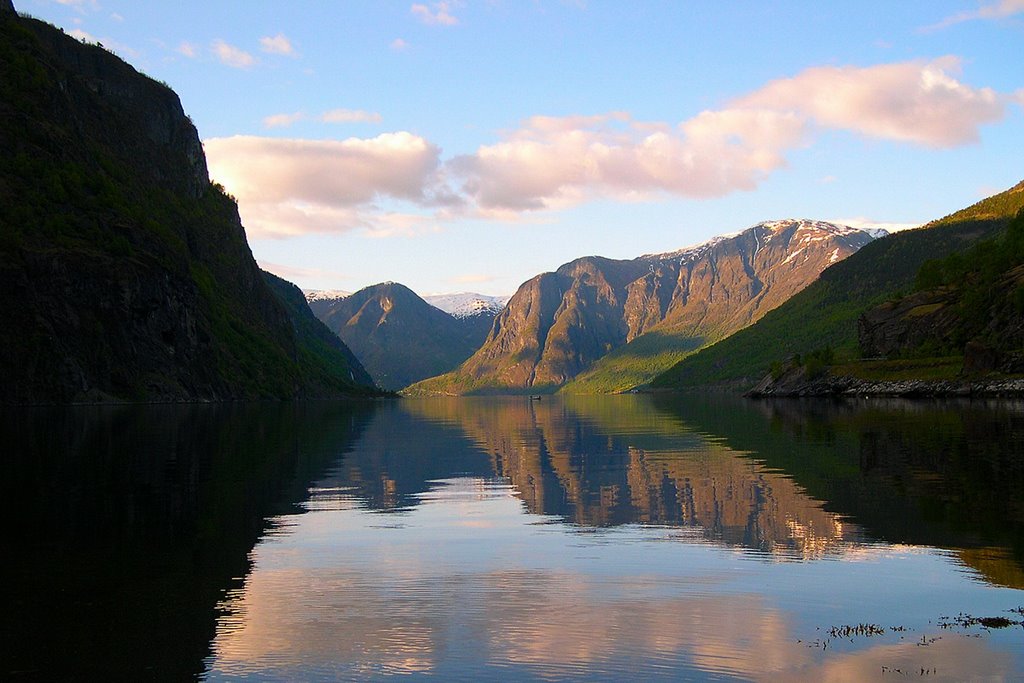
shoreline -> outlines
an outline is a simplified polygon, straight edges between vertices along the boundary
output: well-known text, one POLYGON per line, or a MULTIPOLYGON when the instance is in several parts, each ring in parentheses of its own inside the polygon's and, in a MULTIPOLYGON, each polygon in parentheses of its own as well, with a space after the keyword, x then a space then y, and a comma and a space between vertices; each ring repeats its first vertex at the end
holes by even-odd
POLYGON ((918 398, 969 397, 1024 397, 1024 378, 957 380, 865 380, 847 376, 829 376, 811 380, 786 381, 784 377, 777 381, 767 378, 743 395, 752 398, 787 397, 895 397, 918 398))

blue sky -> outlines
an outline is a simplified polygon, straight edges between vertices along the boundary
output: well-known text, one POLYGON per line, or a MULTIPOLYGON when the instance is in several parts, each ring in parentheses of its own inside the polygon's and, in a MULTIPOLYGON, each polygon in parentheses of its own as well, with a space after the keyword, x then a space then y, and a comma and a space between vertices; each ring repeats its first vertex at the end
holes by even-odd
POLYGON ((86 40, 101 42, 142 71, 173 86, 205 142, 212 176, 236 195, 254 254, 261 265, 307 288, 355 289, 386 280, 400 281, 422 294, 470 290, 488 294, 511 294, 524 280, 579 256, 594 254, 617 258, 669 251, 769 219, 793 217, 908 225, 938 218, 1024 179, 1024 0, 863 2, 611 2, 552 0, 472 0, 441 2, 148 2, 109 0, 15 0, 16 7, 86 40))

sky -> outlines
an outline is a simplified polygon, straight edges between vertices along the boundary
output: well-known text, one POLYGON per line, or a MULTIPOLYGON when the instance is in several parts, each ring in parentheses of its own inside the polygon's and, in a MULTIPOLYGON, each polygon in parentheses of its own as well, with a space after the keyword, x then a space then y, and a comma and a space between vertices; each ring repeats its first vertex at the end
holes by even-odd
POLYGON ((422 295, 463 291, 509 296, 527 279, 581 256, 624 258, 675 250, 770 219, 810 218, 863 226, 913 227, 957 210, 1024 180, 1024 0, 926 0, 834 2, 517 0, 367 1, 15 0, 15 8, 105 47, 176 91, 205 144, 211 176, 236 197, 252 251, 261 266, 304 287, 353 291, 383 281, 399 281, 422 295))

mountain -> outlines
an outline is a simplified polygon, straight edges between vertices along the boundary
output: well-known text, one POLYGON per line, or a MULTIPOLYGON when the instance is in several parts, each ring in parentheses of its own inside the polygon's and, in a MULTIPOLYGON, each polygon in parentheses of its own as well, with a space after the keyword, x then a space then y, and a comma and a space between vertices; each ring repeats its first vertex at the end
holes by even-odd
POLYGON ((830 349, 840 358, 858 356, 857 320, 865 311, 912 290, 919 270, 926 261, 942 258, 999 234, 1024 205, 1024 182, 1010 189, 917 229, 900 232, 867 245, 854 255, 824 271, 818 280, 755 324, 680 362, 653 382, 652 387, 664 389, 722 383, 737 383, 749 386, 766 375, 773 362, 780 362, 791 356, 830 349))
POLYGON ((473 316, 459 319, 429 304, 404 285, 388 282, 365 288, 351 295, 314 307, 314 311, 327 327, 349 346, 378 384, 385 389, 400 389, 412 383, 450 370, 469 357, 480 344, 490 326, 490 319, 473 316), (486 330, 479 324, 482 319, 486 322, 486 330))
POLYGON ((262 271, 264 280, 286 308, 300 344, 300 353, 306 354, 307 360, 301 367, 311 369, 322 375, 348 375, 349 380, 358 385, 375 386, 374 381, 350 349, 321 321, 315 316, 308 303, 306 295, 296 285, 268 272, 262 271))
POLYGON ((584 383, 565 387, 571 391, 623 391, 650 379, 684 355, 752 323, 814 280, 825 267, 848 256, 873 239, 866 232, 809 219, 762 222, 736 235, 716 238, 707 243, 669 253, 648 255, 627 261, 585 256, 525 282, 502 311, 482 347, 456 371, 409 388, 413 393, 467 393, 501 391, 554 391, 588 370, 584 383))
POLYGON ((488 316, 492 318, 501 312, 510 297, 506 296, 490 296, 467 292, 449 294, 429 295, 422 298, 431 305, 444 311, 457 318, 463 318, 477 316, 488 316))
POLYGON ((918 272, 915 292, 883 303, 865 311, 858 320, 858 336, 861 352, 865 357, 914 358, 963 356, 965 374, 975 374, 996 371, 1016 374, 1024 370, 1024 209, 1009 223, 1005 231, 996 237, 980 242, 965 252, 955 252, 944 258, 926 261, 918 272))
POLYGON ((265 282, 246 241, 234 200, 210 180, 198 133, 171 89, 141 74, 99 46, 85 44, 42 22, 17 16, 10 2, 0 3, 0 308, 5 314, 0 331, 0 401, 14 403, 211 400, 350 395, 376 391, 357 379, 361 373, 342 352, 318 357, 297 329, 288 308, 265 282))

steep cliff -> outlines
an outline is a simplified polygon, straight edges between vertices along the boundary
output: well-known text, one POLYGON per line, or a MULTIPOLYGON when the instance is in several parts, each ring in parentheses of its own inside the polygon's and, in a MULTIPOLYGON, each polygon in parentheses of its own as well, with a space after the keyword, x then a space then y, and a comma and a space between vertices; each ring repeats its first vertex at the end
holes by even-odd
POLYGON ((818 221, 786 220, 761 223, 733 237, 718 238, 699 246, 665 254, 647 255, 626 262, 589 256, 561 266, 556 272, 539 275, 521 286, 498 317, 484 345, 456 371, 409 388, 414 393, 462 393, 484 391, 549 391, 565 386, 564 390, 584 393, 626 390, 646 382, 688 353, 752 323, 814 280, 827 266, 846 257, 874 238, 865 232, 818 221))
POLYGON ((208 400, 319 395, 368 389, 351 378, 350 368, 329 377, 313 377, 284 306, 265 283, 249 249, 234 200, 210 183, 199 137, 173 90, 144 76, 99 46, 84 44, 41 22, 15 15, 8 4, 0 14, 0 304, 6 320, 0 331, 0 401, 19 403, 58 403, 105 400, 208 400))

